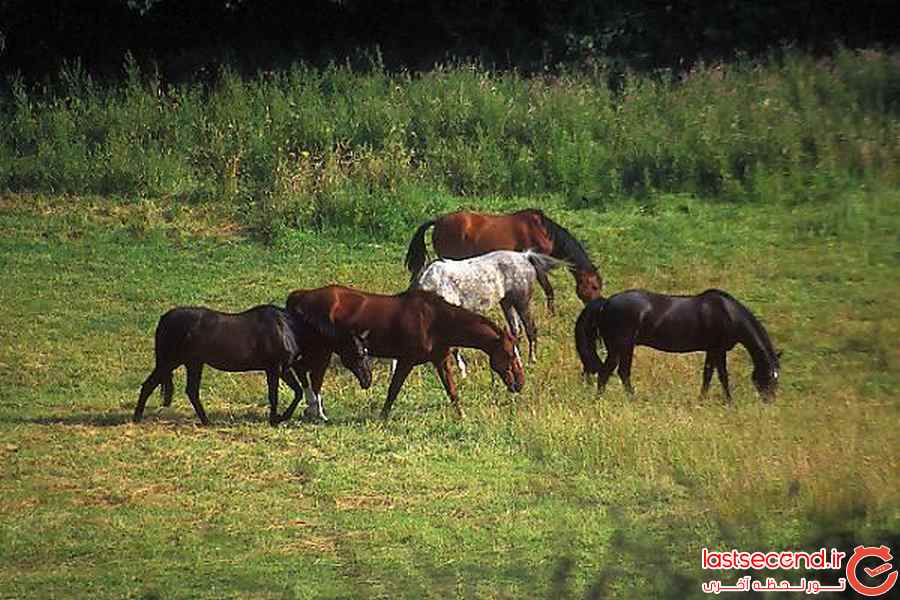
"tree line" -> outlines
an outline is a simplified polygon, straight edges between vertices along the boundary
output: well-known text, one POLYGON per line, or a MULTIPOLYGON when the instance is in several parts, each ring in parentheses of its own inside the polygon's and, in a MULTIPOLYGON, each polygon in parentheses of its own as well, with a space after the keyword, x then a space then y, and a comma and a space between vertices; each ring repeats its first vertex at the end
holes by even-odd
POLYGON ((0 1, 0 60, 5 74, 18 73, 29 79, 55 74, 64 62, 78 60, 92 75, 121 75, 124 55, 158 66, 167 80, 193 80, 223 63, 251 72, 272 69, 302 60, 313 65, 373 58, 389 69, 423 70, 448 61, 475 60, 488 67, 514 68, 527 72, 558 69, 562 66, 597 64, 616 69, 687 69, 698 61, 728 60, 738 55, 755 55, 788 45, 825 54, 837 46, 896 46, 900 32, 892 0, 860 0, 852 3, 812 0, 488 0, 306 0, 299 2, 262 0, 6 0, 0 1))

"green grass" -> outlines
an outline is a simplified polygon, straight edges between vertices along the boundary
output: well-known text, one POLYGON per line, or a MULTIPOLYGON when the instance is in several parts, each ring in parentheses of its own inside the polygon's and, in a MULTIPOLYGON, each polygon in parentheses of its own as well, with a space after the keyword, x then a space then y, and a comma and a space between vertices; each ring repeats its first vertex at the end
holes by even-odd
MULTIPOLYGON (((704 404, 697 401, 702 355, 666 355, 639 348, 632 373, 639 394, 631 401, 614 378, 602 399, 582 381, 571 333, 580 306, 568 274, 556 274, 558 314, 550 319, 539 294, 535 301, 543 351, 518 397, 492 382, 484 358, 470 353, 473 374, 459 386, 468 418, 457 421, 432 369, 420 366, 409 376, 387 424, 376 418, 387 387, 387 364, 377 367, 373 389, 363 392, 339 366, 330 372, 323 391, 332 422, 322 427, 297 421, 275 429, 267 426, 264 377, 205 371, 201 394, 213 426, 201 429, 181 390, 183 373, 177 373, 174 407, 162 410, 154 395, 143 425, 129 423, 140 383, 152 367, 152 331, 160 314, 175 304, 202 304, 229 311, 282 300, 291 289, 337 282, 375 291, 398 291, 406 283, 402 243, 360 235, 349 240, 283 229, 268 246, 247 238, 247 224, 212 203, 177 204, 164 199, 122 202, 96 197, 4 195, 0 204, 0 518, 0 596, 113 598, 582 597, 591 591, 620 598, 700 595, 698 561, 702 545, 760 549, 797 547, 836 530, 876 543, 900 527, 897 439, 900 315, 897 191, 856 189, 821 203, 720 204, 671 193, 580 210, 565 197, 543 197, 544 208, 585 242, 613 291, 638 286, 680 294, 723 287, 755 310, 784 354, 782 387, 775 405, 762 406, 749 381, 749 359, 740 349, 729 355, 737 405, 725 408, 717 389, 704 404)), ((444 196, 439 203, 503 209, 531 205, 536 199, 488 197, 471 200, 444 196)))
POLYGON ((606 72, 575 72, 564 76, 528 77, 461 64, 416 74, 387 72, 377 64, 363 72, 339 65, 319 70, 302 65, 245 79, 224 68, 213 85, 170 85, 127 61, 122 82, 101 85, 73 63, 46 85, 30 87, 13 78, 0 98, 0 191, 138 197, 188 204, 207 200, 267 240, 296 228, 400 241, 414 224, 453 205, 455 197, 564 195, 574 207, 598 206, 627 197, 647 199, 661 193, 690 193, 705 197, 750 202, 818 202, 838 198, 861 185, 898 185, 900 74, 897 53, 842 50, 826 61, 788 50, 767 60, 700 66, 675 82, 645 75, 626 73, 620 87, 609 88, 606 72))

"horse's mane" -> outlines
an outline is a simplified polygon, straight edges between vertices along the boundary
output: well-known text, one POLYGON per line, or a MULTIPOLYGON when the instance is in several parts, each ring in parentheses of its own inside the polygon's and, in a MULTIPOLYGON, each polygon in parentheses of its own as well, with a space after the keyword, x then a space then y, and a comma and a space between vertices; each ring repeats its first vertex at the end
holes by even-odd
POLYGON ((716 289, 709 289, 702 294, 712 293, 716 294, 730 301, 737 307, 748 322, 756 335, 759 337, 762 347, 766 353, 766 357, 769 362, 776 363, 778 360, 776 352, 766 329, 750 309, 730 294, 722 290, 716 289))
POLYGON ((554 243, 554 248, 551 255, 556 258, 560 258, 567 259, 574 263, 575 267, 581 271, 595 271, 596 269, 580 242, 566 229, 548 217, 541 211, 537 209, 532 209, 541 219, 542 223, 548 232, 554 243))

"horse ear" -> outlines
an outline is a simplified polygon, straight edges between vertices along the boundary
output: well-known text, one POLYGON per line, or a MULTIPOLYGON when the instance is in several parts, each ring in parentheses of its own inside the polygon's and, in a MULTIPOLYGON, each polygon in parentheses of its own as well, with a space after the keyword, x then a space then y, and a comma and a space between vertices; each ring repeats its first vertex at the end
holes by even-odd
POLYGON ((365 342, 367 339, 369 335, 371 330, 367 329, 360 334, 359 335, 360 339, 365 342))
POLYGON ((783 351, 777 351, 776 354, 776 358, 780 360, 783 354, 783 351))

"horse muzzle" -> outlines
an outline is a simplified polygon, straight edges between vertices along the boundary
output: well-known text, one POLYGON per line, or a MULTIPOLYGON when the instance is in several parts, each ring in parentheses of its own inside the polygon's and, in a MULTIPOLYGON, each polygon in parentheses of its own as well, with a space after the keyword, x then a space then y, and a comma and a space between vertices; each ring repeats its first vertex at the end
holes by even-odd
POLYGON ((513 393, 520 393, 524 385, 524 381, 520 381, 515 378, 511 378, 511 380, 506 383, 508 390, 513 393))
POLYGON ((370 388, 373 382, 373 377, 370 370, 365 370, 359 373, 355 373, 361 389, 365 390, 370 388))

